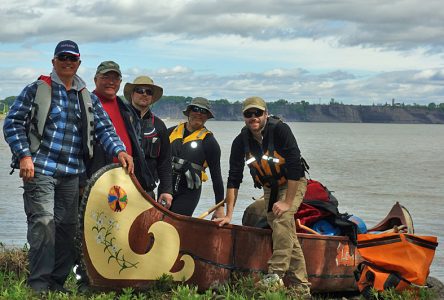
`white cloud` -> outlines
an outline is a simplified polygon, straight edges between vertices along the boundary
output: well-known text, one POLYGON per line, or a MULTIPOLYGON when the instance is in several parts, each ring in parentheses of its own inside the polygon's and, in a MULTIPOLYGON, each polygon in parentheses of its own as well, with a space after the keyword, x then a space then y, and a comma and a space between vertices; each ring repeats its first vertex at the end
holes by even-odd
POLYGON ((177 75, 181 75, 188 74, 192 73, 192 70, 186 67, 182 66, 176 66, 174 67, 169 69, 167 68, 162 68, 156 71, 158 72, 155 72, 159 75, 167 77, 177 75))
POLYGON ((82 63, 79 73, 91 86, 96 67, 100 61, 112 59, 121 64, 125 81, 130 81, 140 74, 147 74, 164 87, 166 95, 203 96, 237 100, 257 93, 272 99, 341 99, 349 103, 367 103, 374 100, 384 102, 389 98, 402 98, 418 103, 439 102, 444 93, 442 88, 444 76, 442 51, 444 42, 443 33, 444 12, 441 8, 441 1, 430 0, 425 3, 415 0, 385 1, 381 0, 357 1, 272 0, 251 2, 236 0, 217 1, 197 0, 154 1, 130 0, 81 0, 74 2, 33 0, 2 3, 0 10, 0 70, 2 82, 0 98, 16 94, 28 83, 39 75, 50 72, 52 52, 57 41, 68 38, 79 42, 82 55, 82 63))

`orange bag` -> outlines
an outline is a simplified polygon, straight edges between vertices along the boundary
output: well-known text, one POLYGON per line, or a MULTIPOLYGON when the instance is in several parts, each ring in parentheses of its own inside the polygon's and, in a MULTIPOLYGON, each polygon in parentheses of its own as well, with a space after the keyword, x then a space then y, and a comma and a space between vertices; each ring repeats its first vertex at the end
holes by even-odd
POLYGON ((358 251, 364 261, 360 264, 355 272, 355 276, 360 292, 365 296, 369 293, 372 287, 379 291, 393 288, 400 291, 413 286, 425 286, 429 271, 435 252, 437 245, 437 237, 431 236, 419 236, 410 234, 398 233, 384 233, 380 234, 358 234, 358 251))

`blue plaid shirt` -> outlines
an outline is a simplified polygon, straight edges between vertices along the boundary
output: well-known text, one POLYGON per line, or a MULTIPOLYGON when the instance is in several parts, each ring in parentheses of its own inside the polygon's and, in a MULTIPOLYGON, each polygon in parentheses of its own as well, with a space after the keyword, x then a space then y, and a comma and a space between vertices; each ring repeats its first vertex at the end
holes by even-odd
MULTIPOLYGON (((29 122, 30 114, 37 89, 37 82, 32 83, 24 88, 11 107, 9 113, 5 119, 3 128, 5 139, 12 151, 19 159, 25 156, 32 156, 35 172, 50 176, 59 176, 81 174, 86 170, 83 159, 81 128, 81 114, 78 96, 81 90, 85 87, 85 83, 76 74, 71 91, 67 91, 54 71, 51 75, 52 85, 52 99, 49 113, 44 130, 41 145, 35 154, 30 152, 26 128, 29 122), (75 101, 74 108, 77 120, 76 124, 67 124, 68 110, 68 101, 75 101), (70 142, 63 144, 64 138, 70 142)), ((109 155, 117 156, 119 152, 127 150, 117 135, 108 115, 95 95, 91 93, 95 128, 95 137, 109 155)))

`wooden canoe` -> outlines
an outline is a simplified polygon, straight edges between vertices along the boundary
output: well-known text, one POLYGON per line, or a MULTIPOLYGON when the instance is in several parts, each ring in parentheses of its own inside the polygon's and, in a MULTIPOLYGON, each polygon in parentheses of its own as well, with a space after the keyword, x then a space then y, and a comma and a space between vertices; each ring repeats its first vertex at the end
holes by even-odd
MULTIPOLYGON (((171 275, 174 280, 197 285, 201 291, 216 284, 226 282, 234 272, 256 275, 267 270, 267 262, 272 252, 271 230, 229 224, 223 228, 211 221, 174 214, 153 200, 144 192, 134 176, 127 175, 124 170, 116 165, 110 165, 98 171, 93 177, 85 192, 80 211, 79 249, 81 253, 81 263, 89 279, 91 288, 99 290, 116 290, 126 287, 141 289, 147 288, 164 274, 171 275)), ((310 234, 298 234, 306 260, 307 270, 312 292, 356 291, 357 287, 352 273, 361 259, 354 246, 346 236, 326 236, 310 234)), ((386 219, 375 227, 380 231, 390 229, 394 226, 408 225, 406 210, 397 203, 393 207, 386 219)))

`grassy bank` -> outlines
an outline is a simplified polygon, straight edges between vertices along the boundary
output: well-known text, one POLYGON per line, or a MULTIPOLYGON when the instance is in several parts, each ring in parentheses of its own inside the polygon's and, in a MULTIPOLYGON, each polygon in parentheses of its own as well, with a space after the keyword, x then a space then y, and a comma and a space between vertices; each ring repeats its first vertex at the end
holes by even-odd
MULTIPOLYGON (((93 292, 81 293, 77 291, 75 278, 73 274, 70 275, 65 286, 69 291, 69 294, 59 293, 50 293, 42 295, 33 293, 33 291, 26 286, 27 266, 26 259, 27 253, 27 249, 7 249, 0 243, 0 300, 45 299, 49 299, 54 300, 59 299, 96 300, 115 300, 113 299, 126 300, 159 299, 220 299, 267 299, 271 300, 286 299, 301 299, 296 290, 288 289, 262 289, 257 287, 253 278, 245 277, 238 277, 234 276, 230 282, 215 287, 202 293, 198 293, 197 287, 173 282, 169 277, 165 276, 161 277, 152 287, 142 292, 127 288, 118 293, 114 292, 102 293, 104 292, 93 292)), ((415 294, 406 292, 398 294, 393 291, 386 292, 382 295, 375 294, 376 299, 397 299, 402 300, 407 299, 438 299, 431 290, 419 290, 419 298, 415 298, 415 294)), ((329 295, 315 295, 313 299, 364 299, 356 295, 348 298, 346 295, 335 296, 329 295)))

